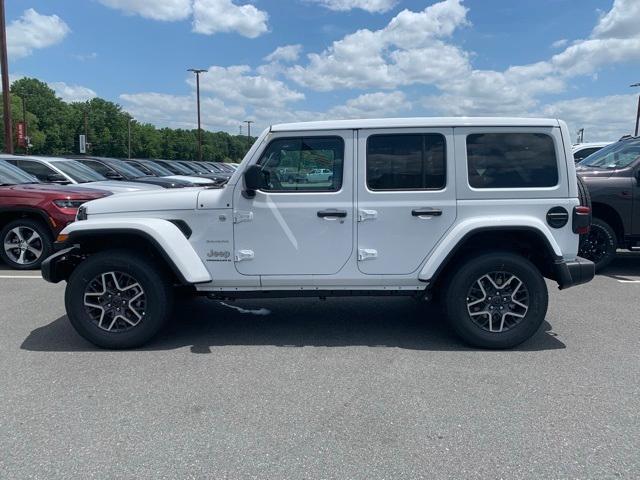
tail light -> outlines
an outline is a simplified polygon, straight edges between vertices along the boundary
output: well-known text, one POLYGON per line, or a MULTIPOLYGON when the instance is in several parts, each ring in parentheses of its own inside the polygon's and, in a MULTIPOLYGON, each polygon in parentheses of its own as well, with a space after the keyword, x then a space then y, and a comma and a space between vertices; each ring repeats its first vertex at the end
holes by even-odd
POLYGON ((591 208, 587 206, 575 206, 573 212, 573 220, 572 224, 573 228, 573 232, 580 235, 587 234, 589 230, 591 222, 591 208))

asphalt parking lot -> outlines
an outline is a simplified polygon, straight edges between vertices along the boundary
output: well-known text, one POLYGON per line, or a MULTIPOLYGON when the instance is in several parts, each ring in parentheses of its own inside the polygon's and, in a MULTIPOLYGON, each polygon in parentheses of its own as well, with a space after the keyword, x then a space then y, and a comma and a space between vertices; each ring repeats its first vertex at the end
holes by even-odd
POLYGON ((463 347, 439 318, 438 311, 409 299, 314 299, 242 301, 227 305, 203 299, 182 303, 171 326, 149 348, 124 352, 99 351, 80 338, 66 321, 63 306, 63 285, 50 285, 38 278, 38 272, 19 273, 0 269, 0 368, 0 477, 10 479, 33 478, 339 478, 352 479, 403 478, 638 478, 640 474, 640 332, 639 325, 640 254, 623 254, 606 273, 587 285, 561 292, 552 287, 549 313, 544 327, 532 340, 513 351, 481 351, 463 347))

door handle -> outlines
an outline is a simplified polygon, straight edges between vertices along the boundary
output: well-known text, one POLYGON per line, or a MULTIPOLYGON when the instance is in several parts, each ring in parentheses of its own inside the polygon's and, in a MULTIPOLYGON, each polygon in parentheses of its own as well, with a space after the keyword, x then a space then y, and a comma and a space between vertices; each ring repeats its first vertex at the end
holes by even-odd
POLYGON ((412 210, 412 216, 417 217, 429 216, 430 217, 440 216, 442 215, 442 211, 441 209, 429 208, 418 208, 412 210))
POLYGON ((345 210, 330 209, 328 210, 322 210, 317 212, 317 216, 320 218, 345 218, 347 215, 347 211, 345 210))

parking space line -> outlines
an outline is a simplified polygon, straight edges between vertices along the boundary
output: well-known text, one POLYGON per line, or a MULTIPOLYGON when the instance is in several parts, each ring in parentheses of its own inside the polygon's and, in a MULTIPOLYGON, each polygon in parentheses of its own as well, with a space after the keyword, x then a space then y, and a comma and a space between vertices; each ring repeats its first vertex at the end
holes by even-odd
POLYGON ((616 280, 620 283, 632 283, 630 284, 636 283, 640 283, 640 280, 616 280))

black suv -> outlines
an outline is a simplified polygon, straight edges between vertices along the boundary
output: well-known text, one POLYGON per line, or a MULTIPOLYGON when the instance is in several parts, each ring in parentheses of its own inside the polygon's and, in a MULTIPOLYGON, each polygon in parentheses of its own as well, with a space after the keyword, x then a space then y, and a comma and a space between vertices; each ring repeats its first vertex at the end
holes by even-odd
POLYGON ((630 249, 640 244, 640 137, 624 137, 619 141, 606 147, 591 155, 577 165, 577 172, 583 179, 591 196, 593 219, 590 232, 581 242, 580 255, 593 261, 597 271, 607 266, 615 256, 617 248, 630 249))

